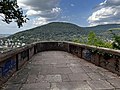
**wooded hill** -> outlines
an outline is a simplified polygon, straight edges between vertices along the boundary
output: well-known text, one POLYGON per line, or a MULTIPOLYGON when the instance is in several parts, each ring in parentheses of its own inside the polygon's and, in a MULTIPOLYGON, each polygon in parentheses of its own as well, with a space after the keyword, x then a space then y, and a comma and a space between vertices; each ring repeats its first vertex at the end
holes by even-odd
POLYGON ((22 42, 29 43, 35 42, 38 41, 51 41, 49 40, 53 41, 51 40, 58 41, 70 41, 74 39, 75 38, 80 38, 82 36, 86 36, 90 31, 94 31, 96 34, 97 35, 103 36, 107 38, 107 37, 110 38, 110 34, 109 34, 108 30, 115 28, 119 28, 118 29, 120 28, 120 24, 114 24, 100 25, 92 27, 81 27, 74 24, 61 22, 53 22, 45 25, 30 29, 25 31, 19 32, 15 34, 8 37, 9 38, 10 38, 15 41, 18 40, 22 42))

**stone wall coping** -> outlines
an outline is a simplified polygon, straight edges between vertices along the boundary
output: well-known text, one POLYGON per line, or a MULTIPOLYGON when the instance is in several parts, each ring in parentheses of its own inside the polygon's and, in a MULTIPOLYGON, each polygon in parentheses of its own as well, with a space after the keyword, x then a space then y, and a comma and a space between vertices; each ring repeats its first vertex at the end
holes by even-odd
POLYGON ((81 47, 79 48, 90 49, 97 50, 101 52, 112 54, 120 56, 120 50, 111 49, 107 48, 99 47, 88 45, 77 43, 65 41, 43 41, 39 42, 34 42, 36 43, 26 45, 22 47, 16 48, 7 52, 1 53, 0 54, 0 62, 1 62, 15 55, 24 51, 25 50, 29 49, 33 47, 37 44, 48 43, 67 43, 65 44, 81 47))

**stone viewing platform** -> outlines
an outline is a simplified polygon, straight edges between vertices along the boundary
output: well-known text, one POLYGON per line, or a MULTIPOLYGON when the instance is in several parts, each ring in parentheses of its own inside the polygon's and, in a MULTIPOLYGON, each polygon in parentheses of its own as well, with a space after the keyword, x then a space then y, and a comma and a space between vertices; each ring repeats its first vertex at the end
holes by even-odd
POLYGON ((40 43, 35 43, 30 45, 24 46, 26 47, 16 48, 15 50, 7 52, 0 54, 0 70, 1 68, 0 74, 0 78, 1 90, 120 90, 120 51, 116 50, 101 48, 79 44, 77 44, 69 42, 38 42, 40 43))

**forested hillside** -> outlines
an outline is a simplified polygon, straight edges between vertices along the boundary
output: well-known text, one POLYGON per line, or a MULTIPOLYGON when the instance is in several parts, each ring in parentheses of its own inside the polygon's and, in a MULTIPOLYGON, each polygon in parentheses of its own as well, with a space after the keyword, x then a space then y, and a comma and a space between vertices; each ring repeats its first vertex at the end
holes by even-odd
POLYGON ((34 41, 43 41, 50 40, 54 40, 58 41, 58 40, 62 41, 63 40, 67 41, 71 40, 76 37, 77 38, 78 38, 82 35, 84 34, 84 30, 80 27, 76 25, 68 23, 51 23, 49 24, 37 27, 32 29, 17 33, 13 35, 12 35, 9 37, 7 38, 18 39, 24 41, 22 42, 26 42, 30 43, 34 41))
POLYGON ((71 41, 75 38, 81 38, 83 36, 85 37, 90 31, 94 31, 96 34, 96 35, 100 36, 99 35, 101 36, 102 35, 106 37, 108 36, 109 37, 110 35, 108 31, 109 30, 113 28, 120 28, 120 25, 118 24, 117 24, 101 25, 93 27, 80 27, 76 25, 69 23, 58 22, 55 22, 51 23, 41 26, 28 30, 17 33, 8 37, 8 38, 13 40, 14 41, 18 41, 26 43, 30 43, 38 41, 47 41, 45 40, 50 41, 48 40, 52 41, 50 40, 61 41, 71 41))

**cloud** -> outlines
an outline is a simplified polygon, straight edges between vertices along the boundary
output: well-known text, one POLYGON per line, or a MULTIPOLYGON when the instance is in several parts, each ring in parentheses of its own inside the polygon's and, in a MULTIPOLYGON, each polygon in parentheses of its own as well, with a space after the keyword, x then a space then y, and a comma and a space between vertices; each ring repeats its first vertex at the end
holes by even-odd
POLYGON ((29 10, 25 13, 29 16, 33 16, 38 15, 42 13, 41 11, 29 10))
POLYGON ((18 0, 19 5, 20 4, 27 5, 27 7, 29 7, 34 10, 41 10, 42 11, 51 9, 57 7, 59 3, 59 0, 18 0))
POLYGON ((9 24, 6 23, 0 20, 0 34, 11 34, 25 30, 35 27, 36 26, 32 23, 35 22, 31 19, 30 21, 24 24, 24 27, 18 28, 17 24, 15 23, 17 22, 12 22, 9 24))
POLYGON ((48 22, 47 18, 39 17, 40 18, 35 18, 33 23, 35 26, 47 24, 49 21, 48 22))
POLYGON ((104 2, 100 3, 98 7, 97 6, 97 10, 94 11, 90 17, 89 15, 88 21, 90 24, 91 25, 107 24, 109 24, 118 23, 116 24, 120 23, 120 16, 119 18, 120 14, 120 0, 105 0, 104 2))
POLYGON ((60 0, 18 0, 18 5, 24 9, 25 10, 28 17, 34 17, 32 18, 33 20, 33 25, 42 25, 47 23, 51 21, 52 20, 58 19, 57 18, 59 15, 61 11, 61 8, 59 8, 59 4, 60 0))

